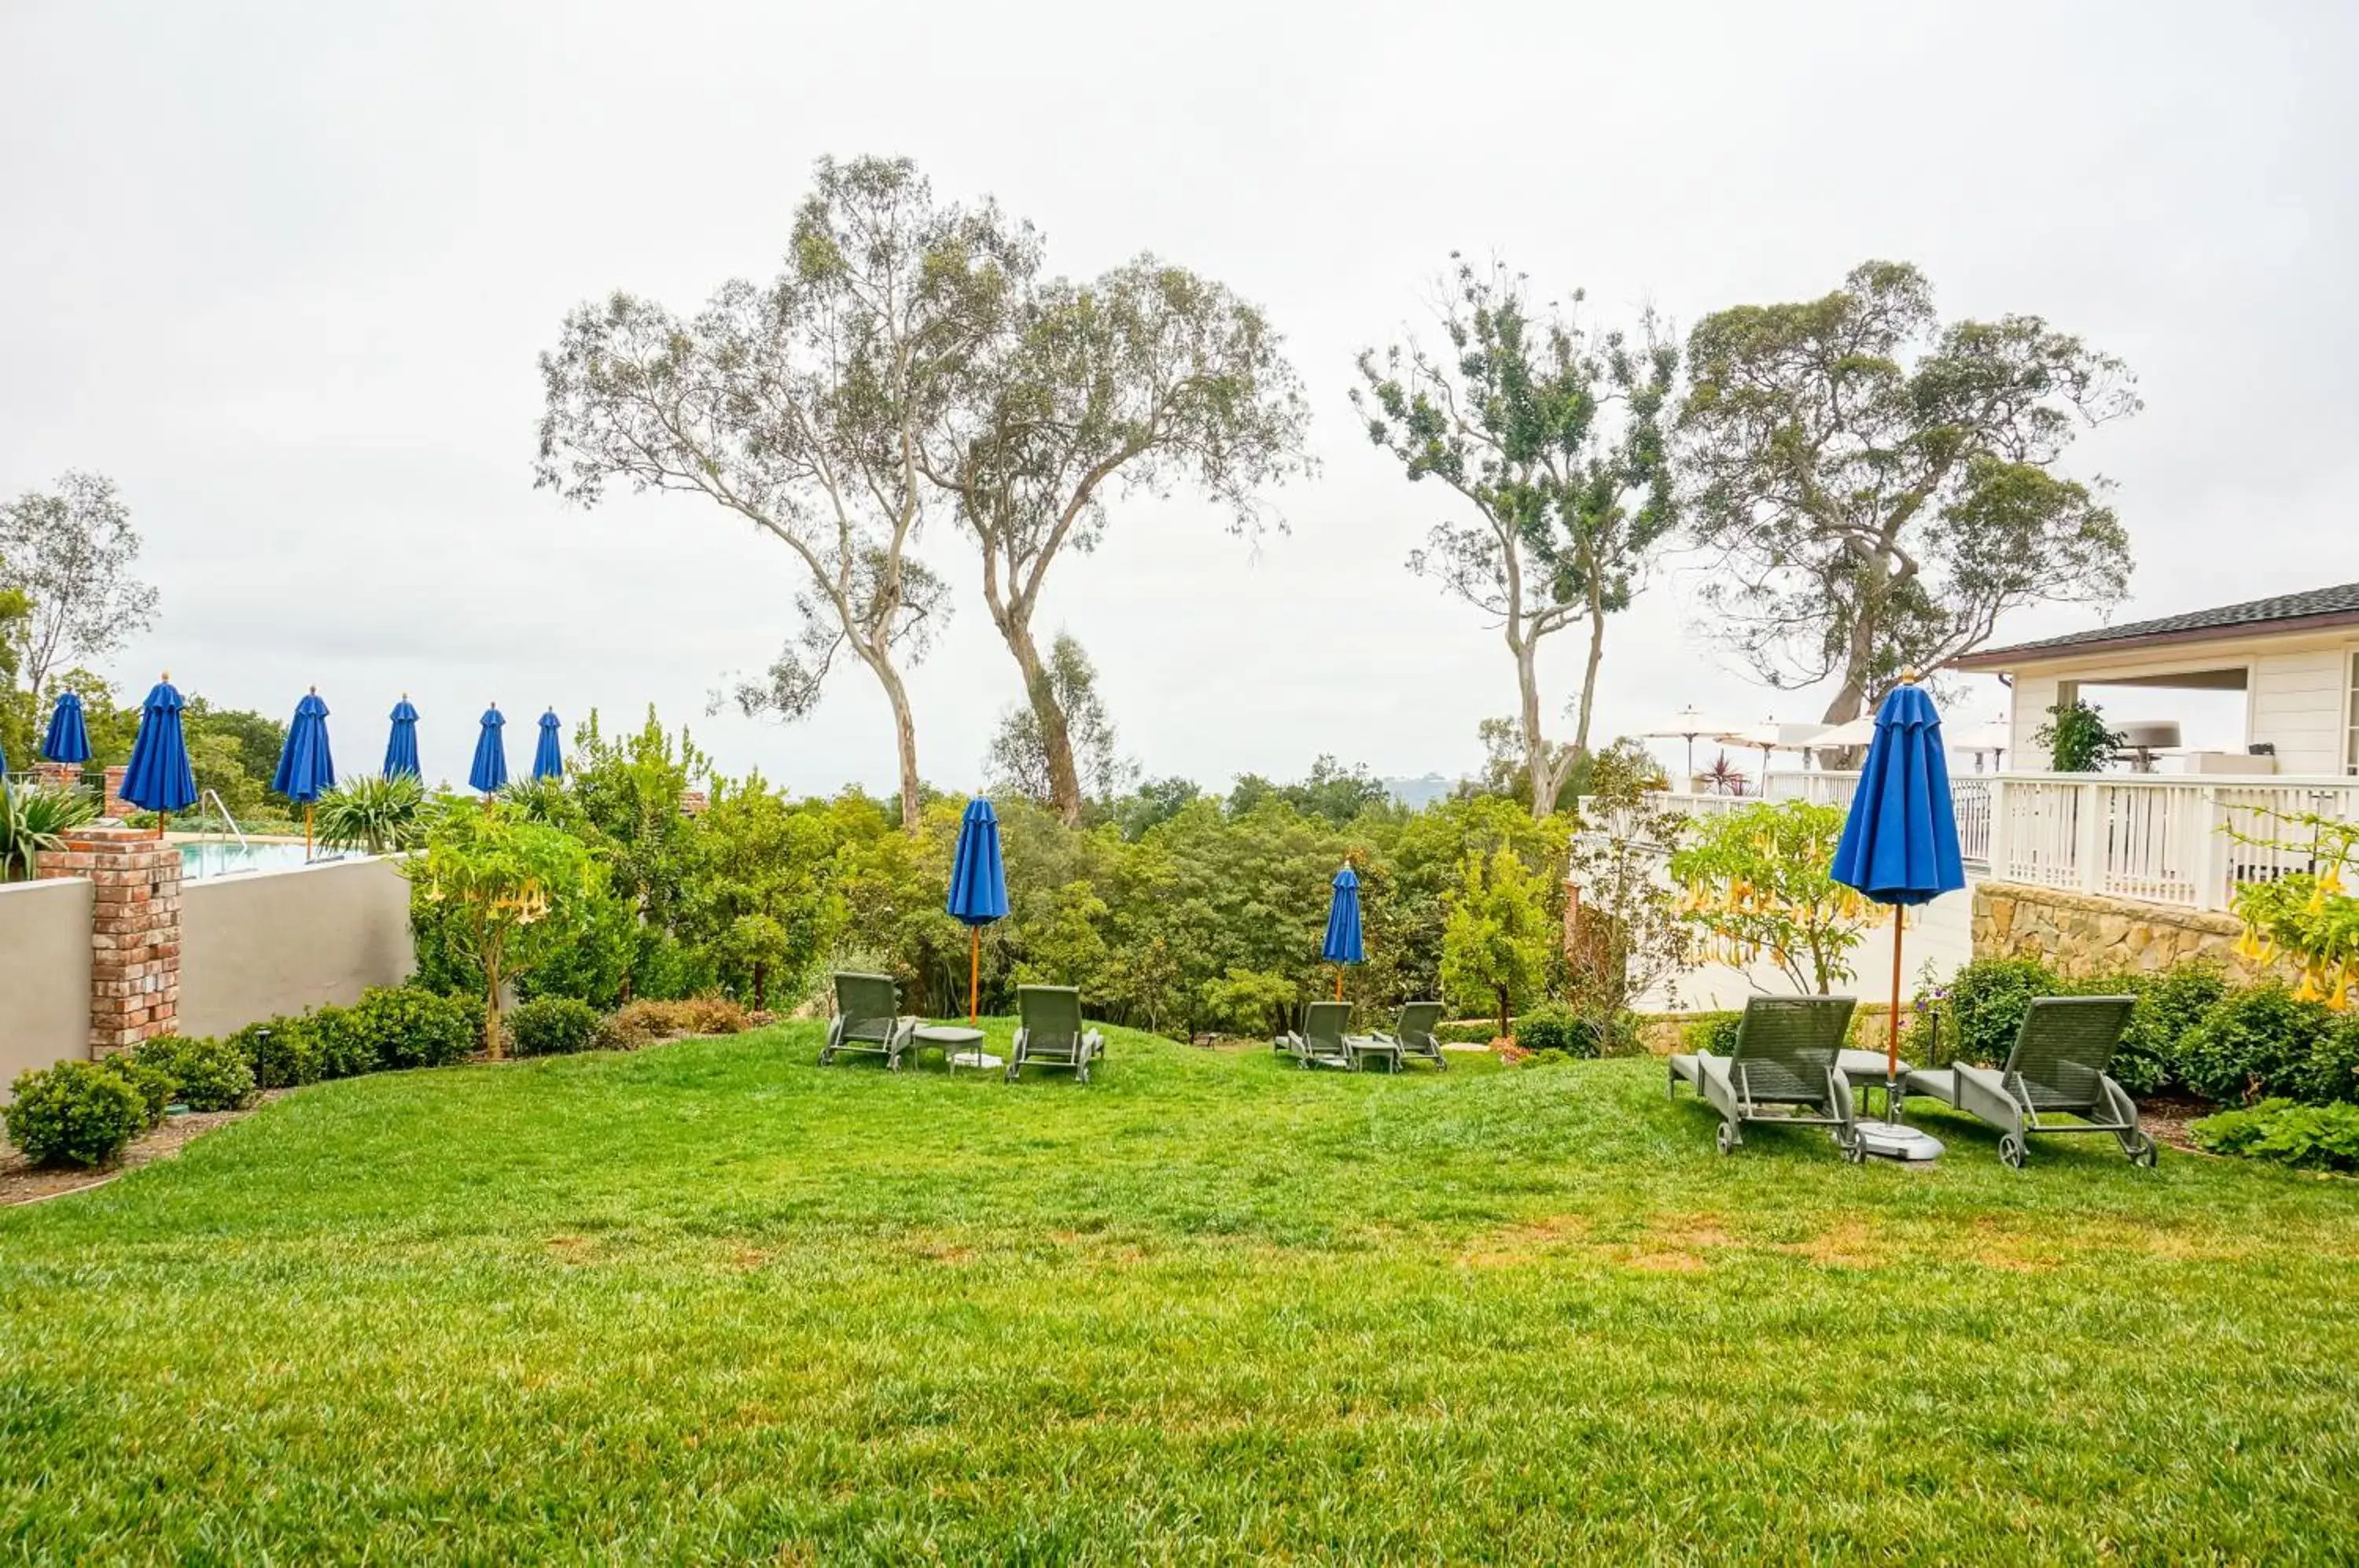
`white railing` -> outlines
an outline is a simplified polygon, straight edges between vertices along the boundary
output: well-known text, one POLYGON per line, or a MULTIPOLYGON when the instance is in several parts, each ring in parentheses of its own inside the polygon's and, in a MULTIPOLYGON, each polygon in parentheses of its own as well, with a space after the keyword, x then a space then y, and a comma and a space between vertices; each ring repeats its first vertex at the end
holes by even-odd
MULTIPOLYGON (((1951 787, 1962 854, 1970 869, 1991 878, 2201 909, 2228 908, 2237 887, 2318 867, 2306 844, 2252 844, 2248 839, 2301 839, 2300 830, 2283 819, 2306 813, 2359 820, 2359 778, 2212 779, 2181 775, 1975 774, 1952 775, 1951 787)), ((1847 772, 1771 773, 1765 796, 1669 795, 1667 802, 1694 816, 1741 809, 1762 800, 1807 800, 1847 805, 1858 776, 1847 772)))

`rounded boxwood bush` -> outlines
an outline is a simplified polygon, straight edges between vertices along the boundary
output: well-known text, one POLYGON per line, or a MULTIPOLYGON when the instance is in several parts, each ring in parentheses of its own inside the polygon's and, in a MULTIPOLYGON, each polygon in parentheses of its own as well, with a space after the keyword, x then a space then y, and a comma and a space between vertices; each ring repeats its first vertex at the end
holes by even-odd
POLYGON ((602 1024, 598 1013, 587 1004, 571 997, 544 996, 522 1004, 506 1017, 516 1053, 524 1057, 575 1053, 590 1048, 599 1035, 602 1024))
POLYGON ((2322 1003, 2299 999, 2281 985, 2268 984, 2229 994, 2209 1009, 2180 1043, 2180 1073, 2187 1086, 2204 1097, 2224 1105, 2267 1095, 2300 1096, 2309 1087, 2313 1057, 2333 1032, 2338 1019, 2322 1003))
POLYGON ((350 1027, 367 1040, 375 1061, 382 1068, 441 1067, 468 1058, 481 1042, 481 1004, 471 1007, 465 1000, 441 996, 418 986, 371 987, 349 1011, 350 1027))
POLYGON ((149 1125, 145 1099, 127 1075, 82 1062, 69 1061, 18 1075, 12 1087, 14 1103, 0 1110, 10 1139, 36 1164, 96 1167, 114 1160, 134 1138, 149 1125))
POLYGON ((242 1028, 228 1038, 246 1058, 255 1084, 265 1090, 298 1086, 318 1082, 321 1075, 318 1043, 307 1021, 301 1018, 279 1017, 242 1028))
POLYGON ((1516 1021, 1514 1037, 1518 1047, 1532 1053, 1557 1052, 1562 1057, 1594 1057, 1600 1053, 1596 1032, 1591 1025, 1564 1007, 1551 1005, 1541 1007, 1516 1021))
POLYGON ((364 1074, 377 1070, 378 1061, 375 1039, 354 1009, 330 1005, 315 1009, 303 1019, 313 1040, 320 1078, 335 1079, 364 1074))
POLYGON ((250 1098, 255 1088, 253 1072, 243 1050, 232 1040, 160 1036, 142 1043, 136 1053, 144 1060, 149 1060, 175 1081, 178 1101, 194 1112, 216 1112, 235 1109, 250 1098))
POLYGON ((1953 1061, 1995 1067, 2006 1062, 2032 998, 2058 994, 2064 986, 2052 971, 2036 960, 2017 958, 1978 959, 1962 967, 1943 989, 1943 995, 1924 1019, 1939 1018, 1939 1042, 1911 1035, 1912 1060, 1921 1064, 1945 1065, 1953 1061))
POLYGON ((100 1062, 102 1069, 120 1076, 140 1094, 146 1112, 146 1123, 150 1128, 159 1124, 178 1094, 178 1083, 173 1073, 151 1058, 144 1060, 133 1051, 118 1051, 100 1062))

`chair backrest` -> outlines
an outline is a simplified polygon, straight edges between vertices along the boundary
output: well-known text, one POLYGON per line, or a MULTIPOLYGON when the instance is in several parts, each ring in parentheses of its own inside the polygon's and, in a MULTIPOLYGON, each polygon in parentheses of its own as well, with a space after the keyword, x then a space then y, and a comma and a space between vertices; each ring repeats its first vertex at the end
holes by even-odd
POLYGON ((1437 1002, 1418 1002, 1404 1005, 1399 1008, 1394 1030, 1395 1038, 1407 1043, 1423 1046, 1428 1043, 1443 1010, 1443 1004, 1437 1002))
POLYGON ((1733 1068, 1740 1063, 1748 1092, 1756 1099, 1817 1101, 1826 1094, 1829 1072, 1843 1044, 1857 1001, 1853 997, 1756 996, 1749 997, 1730 1057, 1733 1068))
POLYGON ((1018 988, 1019 1015, 1023 1028, 1035 1044, 1068 1044, 1081 1036, 1083 1024, 1079 989, 1066 986, 1024 985, 1018 988))
POLYGON ((2094 1107, 2101 1103, 2100 1084, 2136 1003, 2135 996, 2049 996, 2031 999, 2004 1072, 2017 1078, 2034 1108, 2068 1110, 2094 1107))
POLYGON ((1352 1005, 1347 1002, 1311 1002, 1306 1008, 1303 1036, 1312 1047, 1339 1051, 1343 1049, 1343 1038, 1349 1024, 1352 1005))
POLYGON ((889 1038, 898 1010, 898 985, 887 975, 858 973, 837 973, 832 975, 838 1014, 842 1021, 842 1039, 883 1040, 889 1038))

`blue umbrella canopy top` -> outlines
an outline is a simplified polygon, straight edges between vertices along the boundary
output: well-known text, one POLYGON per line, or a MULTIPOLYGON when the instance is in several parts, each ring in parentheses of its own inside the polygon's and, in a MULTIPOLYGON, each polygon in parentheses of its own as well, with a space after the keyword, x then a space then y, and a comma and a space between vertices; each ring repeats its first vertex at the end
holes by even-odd
POLYGON ((1332 880, 1329 917, 1321 950, 1322 960, 1339 964, 1358 964, 1364 962, 1364 953, 1358 877, 1348 865, 1338 871, 1332 880))
POLYGON ((160 813, 183 811, 196 803, 198 795, 182 729, 183 699, 169 681, 168 673, 147 694, 142 704, 142 717, 120 792, 121 798, 137 807, 160 813))
POLYGON ((272 781, 272 789, 299 803, 310 804, 334 786, 335 777, 326 722, 330 712, 314 687, 298 702, 272 781))
POLYGON ((1930 697, 1913 683, 1904 683, 1887 695, 1877 712, 1875 733, 1831 868, 1833 878, 1881 904, 1915 905, 1966 886, 1938 713, 1930 697))
POLYGON ((494 702, 484 713, 480 722, 481 727, 469 774, 470 787, 487 795, 495 793, 507 783, 507 768, 502 734, 505 719, 494 702))
POLYGON ((1008 908, 997 824, 992 806, 986 799, 976 797, 965 808, 954 856, 946 912, 972 927, 990 923, 1005 917, 1008 908))
POLYGON ((92 757, 83 706, 77 693, 69 691, 60 694, 53 710, 40 752, 49 761, 63 764, 80 764, 88 762, 92 757))
POLYGON ((383 769, 387 778, 403 773, 421 778, 416 731, 419 714, 405 693, 390 713, 390 726, 383 769))
POLYGON ((535 779, 552 779, 561 778, 564 771, 560 736, 560 722, 552 708, 544 712, 538 722, 538 735, 532 772, 535 779))

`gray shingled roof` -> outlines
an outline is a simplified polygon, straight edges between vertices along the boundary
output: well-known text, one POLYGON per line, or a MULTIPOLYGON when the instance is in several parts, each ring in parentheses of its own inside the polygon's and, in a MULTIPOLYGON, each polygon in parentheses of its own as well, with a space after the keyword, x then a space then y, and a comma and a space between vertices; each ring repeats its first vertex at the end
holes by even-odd
POLYGON ((1962 664, 1988 665, 2013 656, 2251 626, 2323 616, 2359 616, 2359 582, 2131 623, 2101 627, 2090 631, 1974 651, 1957 662, 1962 664))

